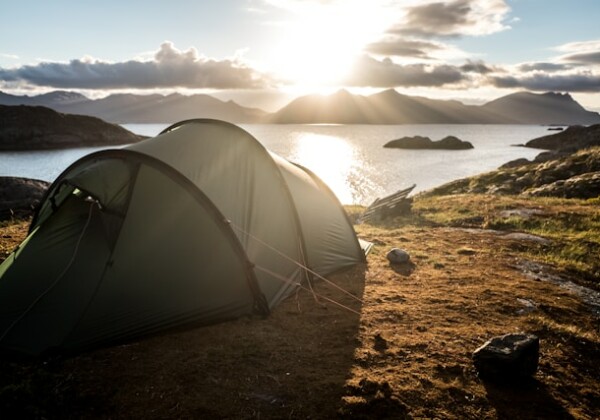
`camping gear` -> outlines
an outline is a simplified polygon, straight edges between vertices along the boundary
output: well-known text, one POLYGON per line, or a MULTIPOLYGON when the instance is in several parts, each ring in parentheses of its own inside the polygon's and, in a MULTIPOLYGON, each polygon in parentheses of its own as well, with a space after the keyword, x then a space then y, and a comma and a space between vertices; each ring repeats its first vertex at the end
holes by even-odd
POLYGON ((49 188, 32 221, 28 237, 0 266, 0 349, 36 355, 49 351, 74 352, 157 332, 182 325, 212 323, 254 313, 266 314, 308 277, 323 276, 363 261, 365 257, 352 226, 339 202, 328 188, 315 174, 268 151, 251 135, 239 127, 217 120, 188 120, 171 126, 157 136, 121 149, 104 150, 85 156, 66 169, 49 188))
POLYGON ((400 190, 390 195, 383 198, 377 198, 361 215, 358 220, 358 223, 370 222, 409 213, 411 208, 412 198, 408 197, 408 196, 416 186, 414 183, 413 185, 405 189, 400 190))

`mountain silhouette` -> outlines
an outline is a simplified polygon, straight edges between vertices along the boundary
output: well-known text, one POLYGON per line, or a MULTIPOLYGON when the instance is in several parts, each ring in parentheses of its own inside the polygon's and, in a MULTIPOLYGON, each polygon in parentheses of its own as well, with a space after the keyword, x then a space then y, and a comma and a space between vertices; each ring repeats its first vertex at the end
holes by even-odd
POLYGON ((586 110, 568 94, 553 93, 537 94, 526 92, 511 94, 479 106, 469 105, 453 100, 438 100, 415 96, 403 95, 392 89, 368 96, 353 95, 344 90, 328 96, 311 95, 298 98, 269 117, 270 123, 336 123, 377 124, 558 124, 571 125, 578 124, 585 125, 600 123, 600 114, 586 110))
POLYGON ((600 123, 600 114, 586 110, 568 94, 550 92, 541 94, 522 92, 510 94, 481 105, 467 105, 455 100, 440 100, 401 94, 392 88, 369 96, 358 95, 342 90, 330 95, 307 95, 295 99, 275 113, 270 114, 260 109, 241 106, 233 101, 222 101, 207 94, 183 95, 176 93, 165 96, 159 95, 114 94, 101 99, 90 99, 78 93, 62 91, 57 91, 35 96, 17 96, 0 92, 0 105, 32 105, 45 106, 63 113, 90 115, 115 123, 168 123, 193 118, 215 118, 237 123, 313 124, 318 123, 359 124, 532 124, 587 125, 600 123))

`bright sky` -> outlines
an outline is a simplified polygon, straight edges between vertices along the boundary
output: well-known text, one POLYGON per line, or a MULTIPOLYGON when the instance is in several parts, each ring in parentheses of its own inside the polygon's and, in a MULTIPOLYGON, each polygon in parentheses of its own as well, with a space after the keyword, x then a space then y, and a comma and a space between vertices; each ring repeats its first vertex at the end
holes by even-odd
POLYGON ((315 92, 330 92, 343 87, 358 93, 370 93, 390 87, 407 94, 460 100, 469 103, 480 103, 518 90, 569 92, 588 109, 600 110, 600 0, 226 0, 212 1, 96 0, 14 1, 0 0, 0 90, 16 94, 34 94, 58 89, 78 91, 93 97, 127 91, 139 93, 202 92, 271 110, 283 105, 294 96, 315 92))

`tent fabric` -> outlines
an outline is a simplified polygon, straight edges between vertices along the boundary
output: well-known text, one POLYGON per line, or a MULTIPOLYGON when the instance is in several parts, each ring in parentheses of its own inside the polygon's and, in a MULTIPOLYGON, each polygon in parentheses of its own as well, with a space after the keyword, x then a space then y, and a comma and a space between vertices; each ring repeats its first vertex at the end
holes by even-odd
POLYGON ((74 352, 183 325, 212 323, 254 313, 266 313, 288 295, 313 272, 323 276, 363 261, 365 254, 341 205, 327 186, 310 171, 269 152, 247 132, 231 124, 213 120, 191 120, 173 125, 155 137, 121 149, 100 151, 84 157, 65 170, 50 187, 31 224, 29 236, 0 266, 0 349, 35 355, 54 350, 74 352))

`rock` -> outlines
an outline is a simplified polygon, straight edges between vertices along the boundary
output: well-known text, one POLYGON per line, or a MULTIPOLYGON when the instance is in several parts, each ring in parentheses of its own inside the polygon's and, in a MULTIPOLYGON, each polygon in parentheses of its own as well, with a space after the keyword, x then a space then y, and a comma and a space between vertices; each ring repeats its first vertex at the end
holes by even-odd
POLYGON ((559 180, 525 191, 522 195, 531 196, 547 196, 569 198, 578 198, 585 199, 594 198, 600 196, 600 171, 574 176, 565 180, 559 180))
POLYGON ((392 248, 385 257, 393 264, 402 264, 406 263, 410 260, 410 256, 408 252, 404 250, 397 248, 392 248))
POLYGON ((25 217, 29 217, 42 198, 45 192, 50 184, 44 181, 24 178, 6 177, 0 177, 0 221, 14 216, 25 217))
POLYGON ((549 245, 553 242, 551 240, 546 238, 535 235, 519 232, 512 232, 505 235, 504 236, 505 239, 508 239, 520 241, 527 241, 537 243, 541 245, 549 245))
POLYGON ((469 142, 461 140, 453 136, 448 136, 438 141, 432 141, 429 137, 417 136, 412 137, 405 137, 388 142, 383 146, 386 148, 417 149, 433 149, 456 150, 472 149, 473 145, 469 142))
POLYGON ((537 370, 539 358, 539 338, 532 334, 506 334, 506 335, 494 337, 473 352, 473 363, 480 377, 485 380, 500 381, 524 379, 534 375, 537 370))
POLYGON ((0 105, 0 150, 37 150, 82 147, 120 145, 138 142, 144 138, 133 133, 118 125, 108 123, 98 118, 81 115, 61 114, 51 109, 39 106, 10 106, 0 105))
POLYGON ((532 162, 525 158, 520 158, 508 162, 500 166, 499 169, 513 168, 525 165, 532 163, 532 162))
POLYGON ((545 151, 547 152, 542 152, 537 155, 534 159, 533 162, 538 163, 543 163, 552 160, 556 160, 567 156, 571 154, 567 153, 566 153, 554 151, 545 151))

